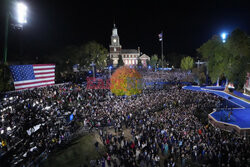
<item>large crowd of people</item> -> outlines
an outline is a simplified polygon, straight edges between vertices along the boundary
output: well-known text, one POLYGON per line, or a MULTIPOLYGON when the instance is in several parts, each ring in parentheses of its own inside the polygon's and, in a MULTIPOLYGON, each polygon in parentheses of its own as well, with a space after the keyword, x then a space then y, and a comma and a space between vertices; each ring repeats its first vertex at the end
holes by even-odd
MULTIPOLYGON (((244 166, 250 163, 250 151, 249 144, 246 139, 233 133, 226 133, 209 125, 203 124, 200 121, 195 115, 197 109, 202 110, 211 111, 221 99, 215 95, 202 92, 183 90, 180 85, 169 85, 163 89, 145 89, 141 95, 123 97, 111 95, 108 89, 86 89, 86 86, 69 83, 59 85, 5 94, 1 99, 0 104, 0 132, 1 146, 0 151, 1 161, 8 165, 12 166, 26 164, 32 161, 43 152, 49 152, 69 141, 76 131, 82 128, 86 128, 91 132, 93 128, 98 128, 101 139, 106 148, 106 153, 103 157, 104 161, 107 165, 120 166, 160 166, 160 164, 166 166, 176 166, 177 162, 184 166, 188 165, 191 162, 201 164, 215 166, 244 166), (106 132, 105 127, 115 128, 116 136, 106 132), (124 130, 130 130, 132 138, 128 139, 124 137, 124 130)), ((181 73, 178 79, 178 82, 183 77, 181 73)), ((176 72, 173 76, 178 75, 176 72)))
POLYGON ((147 82, 178 82, 189 81, 193 80, 193 76, 192 73, 188 72, 181 71, 177 70, 172 70, 170 71, 142 71, 141 73, 146 83, 147 82))
POLYGON ((4 162, 8 161, 8 163, 12 164, 27 163, 46 150, 51 150, 56 145, 68 140, 71 134, 74 133, 79 126, 76 123, 79 114, 82 110, 76 103, 79 98, 76 94, 82 89, 75 85, 69 84, 64 84, 58 86, 48 87, 18 92, 13 92, 5 95, 1 100, 0 106, 1 116, 0 126, 1 128, 1 139, 2 145, 1 150, 1 158, 4 157, 4 162), (74 121, 70 121, 70 115, 75 116, 74 121))
MULTIPOLYGON (((233 133, 227 133, 206 124, 202 124, 194 114, 197 110, 197 108, 205 110, 210 110, 215 107, 217 101, 222 99, 213 95, 205 93, 188 91, 179 88, 175 86, 171 86, 171 88, 167 90, 163 90, 152 93, 152 97, 151 102, 163 100, 160 106, 163 105, 163 108, 153 108, 147 107, 134 113, 132 111, 132 116, 126 120, 129 127, 131 129, 132 139, 126 140, 122 129, 116 135, 106 134, 105 136, 101 135, 103 142, 107 149, 106 159, 115 166, 123 165, 128 166, 159 166, 159 162, 160 158, 164 158, 162 166, 174 166, 178 163, 184 166, 197 163, 198 165, 211 166, 243 166, 250 165, 250 146, 244 137, 240 137, 233 133)), ((151 94, 148 94, 149 98, 150 99, 151 94)), ((136 103, 136 100, 130 103, 136 103)))

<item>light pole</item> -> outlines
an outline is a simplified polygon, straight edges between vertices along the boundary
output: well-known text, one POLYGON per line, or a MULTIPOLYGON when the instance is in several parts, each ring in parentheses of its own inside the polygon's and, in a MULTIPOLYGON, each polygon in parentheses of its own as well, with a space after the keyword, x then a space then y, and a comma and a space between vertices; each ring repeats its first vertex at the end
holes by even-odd
POLYGON ((93 74, 93 80, 95 77, 95 72, 94 67, 95 65, 93 61, 92 60, 92 64, 89 64, 92 66, 93 74))
MULTIPOLYGON (((221 34, 222 43, 226 43, 226 38, 227 40, 228 33, 224 32, 222 33, 221 34)), ((226 83, 225 87, 227 87, 227 84, 229 83, 226 83)), ((218 77, 217 84, 218 86, 218 81, 219 79, 218 77)), ((230 66, 230 68, 231 68, 231 67, 230 66)))
POLYGON ((107 67, 109 68, 109 78, 111 78, 111 72, 112 66, 107 67))
POLYGON ((7 59, 7 55, 8 41, 8 32, 9 18, 9 13, 8 8, 9 8, 8 4, 8 0, 6 0, 6 4, 7 8, 6 6, 7 13, 6 11, 5 25, 5 29, 4 42, 4 64, 6 64, 7 59))
POLYGON ((159 40, 161 43, 161 54, 162 68, 162 74, 163 72, 163 31, 157 36, 159 36, 159 40))
POLYGON ((12 15, 10 12, 10 6, 8 5, 12 4, 8 1, 10 0, 6 0, 6 12, 5 29, 4 46, 4 64, 8 63, 7 62, 7 58, 8 42, 8 35, 9 23, 9 19, 10 15, 15 17, 16 23, 15 22, 14 26, 22 29, 24 24, 27 23, 27 6, 22 2, 16 2, 15 5, 15 13, 12 15))
POLYGON ((1 79, 5 80, 6 78, 6 70, 5 66, 7 65, 7 61, 8 47, 8 37, 9 21, 9 17, 12 16, 16 21, 17 22, 13 25, 21 28, 23 27, 23 24, 27 23, 27 18, 26 20, 27 14, 27 7, 24 3, 20 2, 16 2, 15 5, 15 10, 14 14, 10 12, 12 10, 10 10, 12 6, 9 6, 13 4, 11 0, 5 0, 5 5, 6 12, 5 21, 5 25, 4 42, 3 60, 3 78, 1 79))
MULTIPOLYGON (((162 73, 163 71, 163 38, 162 36, 161 45, 161 52, 162 66, 162 73)), ((162 35, 163 37, 163 32, 161 33, 162 35)))
POLYGON ((222 42, 225 43, 226 41, 226 40, 228 33, 224 32, 222 33, 221 34, 222 42))

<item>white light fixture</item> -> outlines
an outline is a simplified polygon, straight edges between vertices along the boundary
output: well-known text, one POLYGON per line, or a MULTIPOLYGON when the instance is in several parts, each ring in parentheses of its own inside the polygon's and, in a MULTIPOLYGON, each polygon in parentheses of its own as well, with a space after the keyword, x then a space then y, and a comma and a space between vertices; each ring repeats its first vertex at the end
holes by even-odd
POLYGON ((227 35, 228 34, 224 32, 224 33, 221 34, 222 42, 225 43, 226 41, 227 35))
POLYGON ((17 18, 18 23, 22 24, 27 23, 27 7, 24 3, 20 2, 17 2, 16 6, 17 18))

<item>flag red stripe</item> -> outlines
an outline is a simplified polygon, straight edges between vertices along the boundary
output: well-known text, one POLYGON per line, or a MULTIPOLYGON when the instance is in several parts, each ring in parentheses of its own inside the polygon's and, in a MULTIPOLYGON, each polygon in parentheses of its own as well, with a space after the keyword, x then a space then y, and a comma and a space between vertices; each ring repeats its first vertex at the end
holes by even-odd
POLYGON ((36 75, 49 74, 54 74, 56 72, 45 72, 43 73, 35 73, 35 77, 36 75))
POLYGON ((17 89, 15 90, 20 90, 32 88, 43 87, 54 85, 55 84, 46 84, 48 85, 44 85, 40 86, 42 85, 38 86, 35 86, 22 88, 17 89))
POLYGON ((14 83, 15 89, 18 90, 23 90, 31 88, 45 87, 50 85, 54 85, 55 83, 55 64, 32 64, 34 73, 35 76, 35 80, 27 81, 23 83, 21 83, 18 81, 15 85, 15 81, 14 83), (43 81, 39 81, 36 79, 42 79, 40 80, 46 79, 43 81), (48 76, 42 76, 44 75, 50 75, 48 76), (50 70, 49 72, 47 71, 50 70), (37 73, 34 72, 39 72, 37 73), (39 77, 36 77, 37 76, 39 77))
POLYGON ((15 86, 20 86, 34 84, 47 82, 51 82, 55 80, 53 78, 52 80, 48 80, 35 82, 27 83, 16 84, 14 83, 15 86))
POLYGON ((34 69, 34 71, 38 71, 47 70, 54 70, 56 68, 43 68, 41 69, 34 69))
POLYGON ((53 77, 55 76, 42 76, 40 77, 36 77, 36 79, 41 79, 53 77))
POLYGON ((33 64, 34 67, 41 66, 55 66, 55 64, 33 64))

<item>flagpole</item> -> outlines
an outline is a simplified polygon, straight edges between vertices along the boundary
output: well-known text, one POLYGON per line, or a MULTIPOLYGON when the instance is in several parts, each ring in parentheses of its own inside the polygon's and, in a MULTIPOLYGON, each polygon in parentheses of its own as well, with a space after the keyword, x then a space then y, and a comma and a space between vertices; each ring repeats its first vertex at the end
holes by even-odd
POLYGON ((161 32, 162 34, 161 47, 161 51, 162 65, 162 72, 163 70, 163 31, 161 32))

